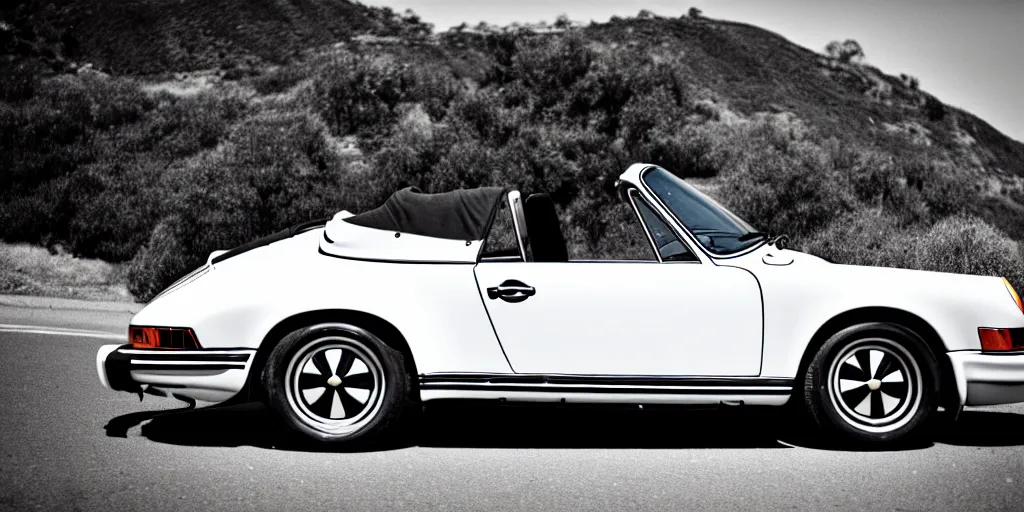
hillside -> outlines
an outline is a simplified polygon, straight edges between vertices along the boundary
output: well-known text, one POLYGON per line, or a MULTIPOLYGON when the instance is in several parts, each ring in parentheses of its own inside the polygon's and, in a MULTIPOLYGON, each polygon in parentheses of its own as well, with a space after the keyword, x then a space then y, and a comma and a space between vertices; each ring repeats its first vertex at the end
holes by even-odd
POLYGON ((429 34, 430 27, 413 17, 404 17, 387 10, 370 8, 343 0, 15 0, 0 16, 13 25, 30 29, 19 36, 18 52, 92 64, 96 68, 119 74, 148 74, 216 68, 229 68, 284 62, 309 49, 362 35, 413 37, 429 34))
POLYGON ((96 29, 74 51, 45 56, 54 32, 19 30, 20 57, 10 53, 0 110, 0 231, 4 241, 59 246, 76 255, 127 263, 130 290, 143 300, 203 261, 212 250, 230 247, 309 218, 376 206, 394 189, 411 184, 430 191, 495 184, 551 193, 559 207, 574 257, 597 257, 621 252, 630 239, 611 184, 629 162, 652 162, 688 178, 763 230, 788 233, 801 249, 841 262, 1005 275, 1024 288, 1024 147, 970 114, 945 105, 910 77, 892 76, 867 64, 819 54, 757 27, 706 18, 630 18, 582 27, 531 30, 484 27, 427 35, 415 20, 343 1, 247 2, 228 25, 215 13, 233 5, 232 0, 176 9, 193 1, 109 1, 100 7, 80 0, 64 2, 60 16, 19 18, 58 24, 103 10, 96 29), (70 55, 102 55, 109 74, 86 70, 54 74, 28 64, 65 59, 59 69, 81 67, 70 55), (126 27, 138 12, 165 14, 137 25, 147 30, 126 27), (232 50, 210 61, 217 43, 232 50), (140 39, 128 46, 109 36, 140 39), (333 18, 316 9, 339 9, 333 18))

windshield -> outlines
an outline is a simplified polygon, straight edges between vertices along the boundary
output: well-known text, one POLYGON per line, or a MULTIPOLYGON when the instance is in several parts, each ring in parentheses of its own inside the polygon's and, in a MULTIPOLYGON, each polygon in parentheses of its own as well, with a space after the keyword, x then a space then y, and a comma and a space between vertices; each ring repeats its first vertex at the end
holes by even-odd
POLYGON ((764 241, 764 236, 753 235, 758 232, 744 221, 707 196, 697 190, 683 180, 660 168, 654 167, 642 174, 642 180, 681 224, 687 228, 704 248, 715 255, 726 255, 742 251, 764 241))

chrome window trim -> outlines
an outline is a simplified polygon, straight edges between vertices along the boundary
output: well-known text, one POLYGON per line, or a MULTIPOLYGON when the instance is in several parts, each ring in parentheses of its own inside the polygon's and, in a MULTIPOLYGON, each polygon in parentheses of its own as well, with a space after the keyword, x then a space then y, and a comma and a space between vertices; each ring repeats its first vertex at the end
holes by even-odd
POLYGON ((649 186, 644 178, 646 174, 655 169, 660 169, 668 173, 662 168, 655 166, 651 166, 642 170, 639 175, 641 184, 650 196, 656 200, 659 208, 663 210, 662 215, 667 214, 672 221, 672 225, 686 234, 686 236, 700 248, 702 253, 713 260, 719 260, 730 259, 742 256, 753 252, 766 244, 768 240, 763 240, 745 249, 731 253, 721 254, 715 254, 706 249, 686 227, 664 203, 661 199, 649 186))
POLYGON ((515 233, 518 245, 523 262, 528 262, 527 255, 528 235, 525 223, 525 214, 520 192, 517 190, 513 190, 508 193, 507 198, 512 216, 515 233))
MULTIPOLYGON (((629 187, 626 194, 635 214, 640 221, 646 236, 657 258, 659 263, 678 264, 702 264, 700 258, 687 241, 677 233, 674 233, 680 242, 698 261, 664 261, 657 246, 652 237, 650 228, 639 211, 635 201, 637 200, 636 195, 640 195, 639 199, 644 201, 647 206, 651 208, 652 212, 660 218, 664 223, 665 220, 659 212, 644 200, 639 190, 634 187, 629 187)), ((666 222, 666 226, 673 230, 671 222, 666 222)))

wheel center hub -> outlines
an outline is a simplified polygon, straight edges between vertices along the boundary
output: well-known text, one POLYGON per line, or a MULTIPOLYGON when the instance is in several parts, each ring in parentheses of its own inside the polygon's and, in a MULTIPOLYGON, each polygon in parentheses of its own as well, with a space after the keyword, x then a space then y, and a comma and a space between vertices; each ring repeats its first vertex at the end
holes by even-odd
MULTIPOLYGON (((342 380, 341 378, 336 375, 332 375, 327 381, 327 385, 328 384, 333 387, 336 387, 341 384, 342 380)), ((875 389, 877 388, 873 388, 871 389, 875 389)))
POLYGON ((881 386, 881 381, 877 379, 872 379, 868 381, 867 382, 867 387, 872 391, 878 390, 881 386))

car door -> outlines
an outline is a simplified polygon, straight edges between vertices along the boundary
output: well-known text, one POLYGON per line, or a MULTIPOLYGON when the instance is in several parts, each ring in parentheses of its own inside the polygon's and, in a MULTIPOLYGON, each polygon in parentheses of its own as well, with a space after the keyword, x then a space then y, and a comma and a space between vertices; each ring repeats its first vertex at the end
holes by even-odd
POLYGON ((515 373, 537 374, 700 376, 757 376, 760 370, 762 341, 762 313, 760 288, 755 278, 745 270, 700 260, 639 197, 633 197, 651 229, 646 232, 660 254, 652 261, 480 262, 475 270, 481 295, 501 345, 515 373))

